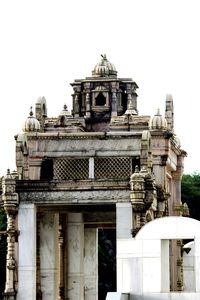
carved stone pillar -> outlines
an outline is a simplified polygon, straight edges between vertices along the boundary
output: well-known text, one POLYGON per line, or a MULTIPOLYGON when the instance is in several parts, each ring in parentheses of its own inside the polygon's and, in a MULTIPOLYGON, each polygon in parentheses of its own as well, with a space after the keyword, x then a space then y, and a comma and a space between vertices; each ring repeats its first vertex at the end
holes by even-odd
MULTIPOLYGON (((183 157, 179 156, 177 162, 177 167, 176 171, 172 173, 172 195, 171 200, 173 201, 172 214, 173 215, 181 216, 182 212, 181 193, 181 178, 183 169, 182 166, 182 158, 183 157)), ((174 254, 173 256, 174 260, 172 263, 174 263, 174 278, 172 275, 172 281, 174 288, 174 290, 178 291, 182 291, 183 289, 183 266, 181 249, 182 245, 182 240, 177 240, 179 241, 174 242, 173 248, 174 254)))
POLYGON ((117 97, 116 93, 117 91, 117 87, 116 82, 112 82, 111 85, 112 99, 111 97, 112 109, 111 115, 112 117, 117 116, 117 97))
POLYGON ((181 250, 183 245, 182 240, 177 240, 177 291, 183 291, 183 263, 182 252, 181 250))
POLYGON ((113 90, 112 93, 112 116, 117 116, 117 101, 116 90, 113 90))
POLYGON ((152 171, 152 160, 151 143, 151 136, 150 131, 146 130, 145 129, 142 133, 141 143, 141 147, 140 160, 141 167, 145 167, 146 170, 150 172, 152 171))
POLYGON ((25 300, 23 299, 35 300, 36 298, 36 238, 36 207, 34 203, 29 203, 25 202, 19 202, 18 226, 20 233, 18 241, 18 275, 19 281, 17 295, 17 300, 25 300))
POLYGON ((90 95, 88 91, 86 94, 86 116, 89 117, 91 116, 91 112, 90 99, 90 95))
POLYGON ((131 189, 130 196, 133 212, 133 224, 132 235, 135 236, 141 227, 145 225, 146 221, 146 213, 151 206, 156 200, 155 188, 154 184, 153 179, 146 169, 143 168, 139 173, 139 169, 136 165, 135 172, 132 176, 131 174, 130 183, 130 187, 131 189))
POLYGON ((59 234, 58 238, 59 246, 58 252, 59 256, 59 293, 58 298, 59 300, 63 300, 65 299, 64 296, 64 218, 62 214, 59 214, 59 234))
POLYGON ((98 298, 98 229, 96 228, 85 228, 84 231, 84 300, 97 300, 98 298))
POLYGON ((134 237, 136 233, 137 233, 143 224, 143 220, 142 215, 144 211, 145 189, 145 185, 144 176, 141 174, 140 173, 138 167, 136 167, 133 175, 131 175, 130 184, 131 189, 130 196, 133 212, 133 226, 132 233, 134 237))
POLYGON ((75 117, 79 117, 79 107, 80 109, 79 104, 79 98, 77 92, 74 96, 74 107, 75 117))
POLYGON ((175 215, 181 215, 181 209, 177 210, 176 207, 181 205, 182 204, 181 199, 181 179, 183 171, 181 164, 182 157, 179 156, 178 158, 178 162, 177 169, 176 171, 172 173, 173 192, 172 198, 173 200, 173 207, 174 211, 172 212, 174 216, 175 215))
POLYGON ((40 267, 41 269, 40 260, 40 221, 42 217, 42 213, 37 213, 37 231, 36 244, 37 242, 36 249, 36 296, 37 300, 42 300, 41 283, 41 278, 40 267))
POLYGON ((83 217, 81 213, 68 213, 67 228, 67 243, 68 263, 68 267, 67 290, 67 297, 71 300, 84 299, 84 278, 83 274, 84 258, 84 228, 83 217))
POLYGON ((126 115, 130 114, 128 115, 137 115, 137 111, 134 105, 133 96, 132 98, 132 93, 131 91, 127 91, 127 109, 125 113, 126 115))
POLYGON ((7 216, 7 247, 6 266, 6 281, 5 292, 8 293, 13 293, 15 289, 14 284, 14 272, 16 267, 15 254, 15 220, 13 215, 9 214, 7 216))
POLYGON ((7 215, 7 244, 6 267, 6 282, 5 286, 4 299, 14 300, 15 298, 16 291, 15 290, 15 273, 16 267, 15 248, 16 234, 17 232, 15 226, 15 217, 17 212, 18 204, 18 195, 15 191, 15 184, 16 186, 15 176, 12 175, 8 169, 7 175, 3 178, 3 185, 2 183, 3 190, 2 197, 4 209, 7 215))
POLYGON ((84 90, 83 97, 84 95, 83 99, 85 100, 84 102, 85 110, 84 110, 86 117, 90 118, 91 116, 91 101, 90 96, 91 98, 90 90, 91 92, 91 87, 90 82, 86 82, 85 84, 84 82, 84 90))
POLYGON ((59 230, 59 217, 58 213, 50 212, 44 212, 40 221, 40 277, 42 296, 42 300, 55 300, 59 299, 59 270, 58 266, 59 254, 58 249, 59 242, 58 238, 59 230))

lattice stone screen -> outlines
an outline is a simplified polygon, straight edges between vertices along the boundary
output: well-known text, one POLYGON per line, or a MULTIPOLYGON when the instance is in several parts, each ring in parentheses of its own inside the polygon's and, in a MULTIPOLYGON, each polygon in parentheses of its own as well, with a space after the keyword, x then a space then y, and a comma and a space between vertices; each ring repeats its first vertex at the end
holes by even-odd
POLYGON ((89 175, 89 159, 55 159, 54 162, 53 170, 54 174, 54 179, 65 180, 84 179, 88 179, 89 175))
MULTIPOLYGON (((94 165, 91 165, 94 167, 94 171, 93 175, 95 179, 128 179, 131 174, 131 167, 132 159, 125 157, 105 157, 101 158, 97 157, 99 158, 94 158, 94 165)), ((53 170, 54 175, 53 178, 59 180, 84 180, 89 179, 89 158, 81 159, 70 158, 68 159, 62 158, 54 159, 53 170)))
POLYGON ((131 160, 130 158, 122 157, 119 157, 115 158, 95 158, 94 163, 94 177, 97 179, 101 179, 105 178, 112 179, 126 179, 130 177, 131 167, 131 160))

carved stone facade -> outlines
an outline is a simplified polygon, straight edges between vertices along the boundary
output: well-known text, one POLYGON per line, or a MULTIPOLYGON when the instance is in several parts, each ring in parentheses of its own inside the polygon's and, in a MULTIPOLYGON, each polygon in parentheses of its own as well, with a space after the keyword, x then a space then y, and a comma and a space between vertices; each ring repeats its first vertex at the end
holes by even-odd
MULTIPOLYGON (((17 173, 9 174, 3 179, 2 202, 8 218, 7 239, 8 243, 7 258, 7 277, 5 291, 5 299, 45 299, 98 300, 98 228, 116 228, 117 238, 126 238, 136 234, 143 225, 155 218, 171 215, 180 215, 186 210, 181 203, 180 183, 183 170, 183 160, 186 154, 181 148, 173 127, 174 121, 173 100, 171 96, 167 95, 165 117, 158 112, 152 117, 139 115, 137 107, 137 84, 130 78, 118 78, 116 69, 103 54, 101 61, 92 70, 92 76, 76 80, 71 84, 74 92, 72 96, 73 104, 72 112, 68 112, 66 104, 58 117, 48 118, 46 98, 40 97, 35 103, 35 118, 32 110, 23 127, 24 132, 16 135, 16 161, 17 173)), ((180 289, 181 283, 180 270, 176 267, 174 271, 174 290, 180 289)))

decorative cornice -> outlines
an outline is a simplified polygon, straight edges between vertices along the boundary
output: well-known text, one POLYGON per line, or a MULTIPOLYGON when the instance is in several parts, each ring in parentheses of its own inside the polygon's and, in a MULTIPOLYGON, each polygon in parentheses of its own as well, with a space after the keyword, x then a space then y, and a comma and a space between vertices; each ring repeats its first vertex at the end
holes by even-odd
POLYGON ((79 190, 83 191, 88 190, 122 190, 128 190, 129 188, 129 180, 110 180, 106 179, 108 180, 75 180, 77 181, 71 180, 52 180, 51 182, 38 180, 21 180, 17 181, 17 185, 16 188, 17 192, 26 192, 33 191, 31 192, 46 191, 50 191, 54 192, 59 191, 70 191, 79 190))
POLYGON ((95 133, 91 133, 86 132, 76 133, 51 132, 35 134, 29 134, 27 135, 27 139, 28 141, 35 140, 88 140, 117 139, 121 138, 132 139, 136 139, 141 137, 141 132, 134 133, 128 132, 130 133, 124 132, 116 132, 112 131, 114 132, 105 133, 101 132, 95 133))
POLYGON ((80 191, 74 190, 76 191, 56 191, 52 192, 46 191, 37 191, 33 192, 33 191, 20 192, 19 194, 20 202, 43 204, 63 204, 67 205, 72 204, 95 204, 104 203, 110 204, 120 202, 130 202, 129 190, 102 190, 80 191))

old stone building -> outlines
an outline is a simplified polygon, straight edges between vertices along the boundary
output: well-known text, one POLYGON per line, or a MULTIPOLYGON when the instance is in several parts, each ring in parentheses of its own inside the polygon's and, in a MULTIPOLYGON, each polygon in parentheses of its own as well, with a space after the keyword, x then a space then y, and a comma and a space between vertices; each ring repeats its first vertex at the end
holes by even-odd
MULTIPOLYGON (((153 117, 139 115, 137 104, 137 83, 130 78, 119 78, 113 64, 103 55, 92 71, 92 76, 76 80, 71 84, 73 91, 72 100, 74 104, 70 113, 65 104, 60 114, 54 118, 48 118, 46 98, 40 96, 35 104, 35 111, 31 109, 30 113, 24 124, 23 133, 16 134, 16 172, 9 173, 3 178, 2 189, 2 203, 7 215, 7 274, 5 290, 5 299, 31 300, 38 299, 48 300, 52 299, 89 300, 98 299, 98 233, 100 228, 116 230, 116 238, 129 238, 135 235, 144 224, 156 218, 184 214, 186 210, 181 203, 180 183, 183 170, 183 161, 185 154, 174 131, 174 119, 173 100, 171 95, 167 95, 164 116, 158 110, 153 117)), ((171 268, 172 290, 182 290, 182 274, 180 264, 177 266, 176 260, 181 258, 175 257, 171 268)), ((172 247, 179 257, 179 244, 175 243, 172 247)))

